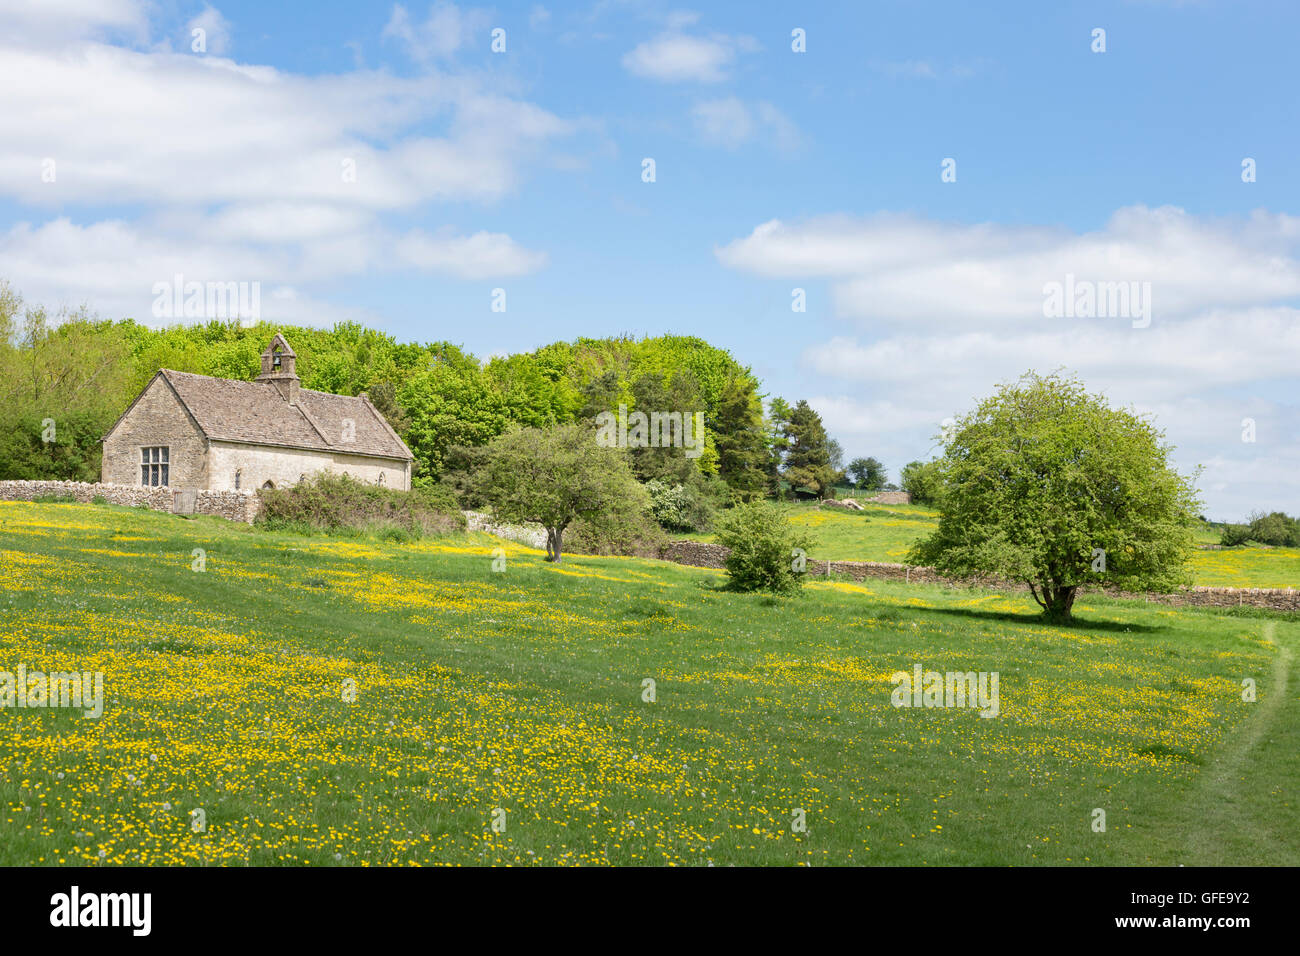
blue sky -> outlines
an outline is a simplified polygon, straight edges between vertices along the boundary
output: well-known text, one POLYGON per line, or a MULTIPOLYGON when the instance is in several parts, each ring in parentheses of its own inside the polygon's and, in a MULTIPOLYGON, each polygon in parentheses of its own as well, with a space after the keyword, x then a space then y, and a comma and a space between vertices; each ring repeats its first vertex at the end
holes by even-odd
POLYGON ((324 326, 352 317, 410 340, 452 339, 483 357, 583 335, 698 333, 753 367, 770 393, 811 400, 850 455, 875 454, 892 470, 929 453, 943 420, 1025 369, 1071 368, 1114 401, 1155 415, 1177 447, 1179 468, 1205 467, 1200 483, 1211 517, 1239 518, 1255 508, 1300 511, 1300 409, 1295 388, 1300 347, 1300 228, 1293 189, 1300 173, 1294 52, 1300 9, 1282 2, 944 3, 753 3, 403 4, 0 0, 0 274, 34 300, 152 322, 153 284, 173 278, 261 283, 263 317, 324 326), (1084 281, 1150 283, 1150 319, 1044 316, 1044 286, 1068 275, 1084 281), (506 312, 490 311, 494 288, 506 289, 506 312), (807 311, 792 312, 792 289, 805 289, 807 311), (793 29, 806 32, 806 53, 791 50, 793 29), (955 160, 956 182, 940 181, 946 158, 955 160), (1255 182, 1242 182, 1243 159, 1255 160, 1255 182), (505 30, 505 52, 491 51, 493 30, 505 30), (644 158, 655 160, 655 182, 642 181, 644 158), (342 181, 342 161, 355 161, 355 182, 342 181), (1105 52, 1094 52, 1093 29, 1105 29, 1105 52))

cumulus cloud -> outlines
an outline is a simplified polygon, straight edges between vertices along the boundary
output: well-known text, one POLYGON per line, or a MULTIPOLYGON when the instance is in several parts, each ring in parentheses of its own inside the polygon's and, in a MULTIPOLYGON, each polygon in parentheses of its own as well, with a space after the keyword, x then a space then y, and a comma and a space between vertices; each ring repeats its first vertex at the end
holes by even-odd
MULTIPOLYGON (((167 43, 133 49, 95 33, 134 24, 141 8, 112 1, 95 5, 59 0, 47 5, 68 15, 60 42, 33 43, 7 32, 0 36, 0 195, 31 211, 58 210, 48 222, 29 214, 0 237, 0 273, 34 302, 90 305, 107 315, 130 314, 147 321, 151 285, 181 272, 202 281, 261 281, 265 300, 292 309, 317 309, 316 322, 332 313, 312 298, 311 283, 398 269, 470 280, 520 275, 543 267, 547 257, 504 234, 412 227, 411 218, 436 215, 437 203, 496 201, 517 188, 529 163, 544 161, 552 142, 573 132, 571 123, 490 85, 490 79, 432 65, 411 79, 371 70, 308 76, 225 58, 229 26, 209 5, 190 24, 206 29, 207 53, 173 52, 167 43), (94 210, 109 204, 126 211, 110 221, 95 221, 94 210), (400 230, 386 221, 395 212, 404 217, 400 230)), ((448 23, 461 39, 473 17, 437 3, 424 23, 410 26, 413 43, 451 48, 441 28, 448 23)), ((0 0, 26 24, 52 19, 12 0, 0 0)))
POLYGON ((633 75, 663 82, 676 83, 686 82, 715 83, 725 80, 739 52, 752 52, 759 46, 752 37, 715 34, 707 37, 684 33, 678 28, 689 24, 679 20, 674 23, 672 29, 639 44, 622 58, 622 65, 633 75))
POLYGON ((230 24, 218 10, 205 4, 203 11, 187 23, 184 46, 193 50, 197 40, 202 38, 201 51, 219 56, 224 55, 230 50, 231 30, 230 24), (202 31, 196 37, 195 31, 202 31))
POLYGON ((424 63, 450 58, 464 47, 471 45, 479 33, 486 44, 489 19, 486 10, 462 9, 453 3, 440 0, 432 5, 425 20, 418 23, 413 20, 404 5, 396 4, 382 33, 383 38, 398 40, 412 59, 424 63))
POLYGON ((1155 323, 1214 307, 1255 305, 1300 296, 1300 218, 1261 212, 1244 221, 1201 220, 1178 208, 1134 206, 1118 210, 1101 230, 1081 234, 1049 227, 951 224, 898 215, 881 215, 862 219, 827 217, 794 224, 772 219, 715 251, 726 266, 763 276, 830 279, 838 314, 869 323, 882 322, 924 326, 1019 325, 1043 321, 1045 286, 1070 276, 1089 282, 1150 282, 1155 323))
POLYGON ((8 42, 38 45, 58 45, 93 36, 119 35, 141 43, 148 37, 148 19, 146 5, 140 0, 0 0, 0 20, 4 25, 4 34, 8 42))
POLYGON ((850 454, 873 454, 898 466, 930 455, 942 421, 1030 369, 1046 372, 1063 367, 1116 403, 1154 416, 1176 446, 1175 463, 1186 473, 1204 464, 1201 484, 1211 516, 1240 518, 1255 507, 1300 511, 1300 410, 1296 403, 1300 342, 1300 219, 1261 211, 1243 219, 1210 219, 1172 208, 1119 209, 1101 229, 1083 233, 1048 227, 951 224, 911 216, 825 217, 792 224, 773 219, 715 251, 722 264, 755 275, 811 286, 812 306, 820 292, 850 328, 804 350, 802 363, 823 385, 810 400, 850 454), (1043 286, 1068 274, 1081 280, 1151 282, 1154 320, 1144 329, 1123 318, 1046 318, 1043 286), (1257 441, 1242 441, 1242 420, 1255 420, 1257 441))
POLYGON ((692 109, 692 118, 697 134, 708 145, 734 149, 753 141, 757 138, 782 151, 790 151, 798 147, 800 138, 795 124, 775 106, 767 102, 758 102, 752 106, 733 96, 698 102, 692 109))

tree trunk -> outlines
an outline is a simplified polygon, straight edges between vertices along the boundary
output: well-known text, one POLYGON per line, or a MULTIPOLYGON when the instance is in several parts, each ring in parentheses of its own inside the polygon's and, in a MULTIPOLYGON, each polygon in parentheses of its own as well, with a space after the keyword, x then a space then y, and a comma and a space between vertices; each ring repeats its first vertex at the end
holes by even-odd
POLYGON ((547 560, 556 563, 561 563, 561 547, 563 527, 555 527, 553 528, 547 528, 547 560))
POLYGON ((1072 608, 1078 589, 1078 585, 1055 585, 1046 583, 1036 586, 1034 582, 1029 582, 1031 591, 1036 601, 1044 611, 1044 616, 1050 623, 1070 624, 1072 608))

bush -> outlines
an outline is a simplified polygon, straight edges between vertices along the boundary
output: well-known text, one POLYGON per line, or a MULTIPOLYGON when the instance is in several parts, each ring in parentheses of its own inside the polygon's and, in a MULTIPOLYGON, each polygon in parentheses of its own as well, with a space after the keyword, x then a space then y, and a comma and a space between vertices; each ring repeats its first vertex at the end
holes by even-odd
POLYGON ((445 498, 434 489, 402 491, 364 484, 348 476, 322 473, 292 487, 259 490, 263 505, 257 523, 265 528, 375 534, 386 540, 405 541, 420 537, 464 530, 466 521, 458 509, 445 507, 445 498))
POLYGON ((1249 528, 1249 539, 1271 546, 1300 546, 1300 522, 1282 512, 1275 512, 1266 515, 1260 514, 1253 515, 1249 528))
POLYGON ((1250 526, 1243 524, 1225 524, 1220 533, 1220 543, 1225 547, 1236 547, 1244 544, 1250 539, 1250 526))
POLYGON ((712 524, 713 508, 701 489, 686 486, 680 483, 674 484, 658 479, 653 479, 644 485, 650 497, 650 514, 661 527, 669 531, 680 532, 695 532, 707 530, 712 524))
POLYGON ((627 513, 614 520, 605 520, 597 525, 581 518, 575 519, 566 532, 567 548, 573 553, 593 555, 612 555, 657 557, 668 540, 663 530, 648 513, 637 516, 627 513))
POLYGON ((901 490, 910 494, 912 503, 934 505, 939 504, 943 489, 943 481, 937 461, 925 462, 915 461, 905 465, 900 474, 899 486, 901 490))
POLYGON ((725 564, 732 589, 743 591, 767 590, 776 594, 797 591, 803 583, 804 573, 794 571, 796 548, 806 552, 809 545, 807 537, 789 521, 784 510, 762 501, 735 506, 718 520, 717 541, 731 550, 725 564))

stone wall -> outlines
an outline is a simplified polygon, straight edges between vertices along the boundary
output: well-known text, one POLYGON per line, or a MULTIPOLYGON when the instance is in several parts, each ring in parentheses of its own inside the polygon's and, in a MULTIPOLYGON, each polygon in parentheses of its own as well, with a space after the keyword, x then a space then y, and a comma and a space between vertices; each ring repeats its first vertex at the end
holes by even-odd
POLYGON ((546 549, 546 530, 539 525, 513 525, 496 522, 491 515, 466 509, 463 513, 466 517, 467 531, 480 531, 539 550, 546 549))
MULTIPOLYGON (((79 502, 89 503, 99 496, 112 504, 131 506, 143 505, 155 511, 174 512, 177 508, 177 495, 181 489, 166 487, 61 481, 21 481, 0 481, 0 500, 15 501, 30 501, 44 496, 70 497, 79 502)), ((260 510, 261 501, 255 494, 247 492, 191 490, 186 492, 193 503, 192 511, 186 505, 185 513, 214 516, 251 524, 260 510)))
POLYGON ((339 452, 254 445, 213 440, 209 452, 209 488, 226 491, 234 490, 236 472, 240 475, 240 490, 256 490, 269 481, 277 488, 289 487, 320 472, 345 474, 365 484, 377 485, 382 475, 384 487, 399 490, 410 490, 410 462, 346 454, 339 452))
MULTIPOLYGON (((1300 589, 1232 588, 1198 586, 1173 594, 1135 594, 1115 592, 1110 596, 1141 599, 1178 606, 1234 607, 1243 606, 1286 611, 1300 611, 1300 589)), ((930 567, 880 562, 829 561, 829 573, 856 580, 879 579, 954 587, 978 587, 997 590, 1028 591, 1024 582, 1013 582, 990 577, 963 579, 946 578, 930 567)), ((673 540, 660 552, 661 559, 684 565, 719 569, 724 568, 729 549, 717 544, 686 540, 673 540)), ((809 559, 805 565, 810 576, 827 575, 828 562, 809 559)))
POLYGON ((207 442, 163 376, 156 376, 138 398, 134 404, 104 439, 101 477, 105 483, 130 486, 141 484, 142 447, 163 446, 169 448, 168 483, 176 487, 208 487, 207 442))
POLYGON ((863 500, 867 502, 885 504, 911 504, 911 498, 910 493, 902 491, 886 491, 879 493, 872 497, 863 500))

